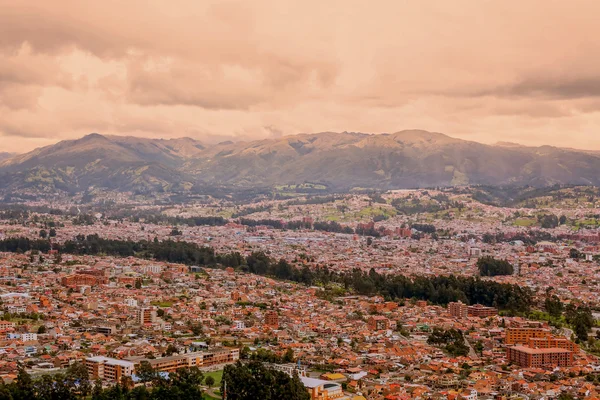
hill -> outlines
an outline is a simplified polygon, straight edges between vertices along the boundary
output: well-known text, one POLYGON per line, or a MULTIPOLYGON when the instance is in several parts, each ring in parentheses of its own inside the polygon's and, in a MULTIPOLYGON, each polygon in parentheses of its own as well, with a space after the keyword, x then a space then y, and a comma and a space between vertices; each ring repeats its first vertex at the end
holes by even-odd
POLYGON ((77 140, 65 141, 0 161, 0 188, 34 188, 46 191, 53 190, 83 191, 92 186, 121 190, 188 190, 197 185, 222 185, 243 188, 301 184, 307 182, 323 184, 331 190, 348 190, 356 187, 385 189, 464 185, 468 184, 545 186, 556 184, 600 185, 600 153, 544 146, 534 147, 499 144, 489 145, 453 138, 443 134, 417 130, 410 130, 389 134, 340 133, 330 132, 304 134, 247 142, 225 142, 209 146, 190 138, 163 140, 91 134, 77 140))

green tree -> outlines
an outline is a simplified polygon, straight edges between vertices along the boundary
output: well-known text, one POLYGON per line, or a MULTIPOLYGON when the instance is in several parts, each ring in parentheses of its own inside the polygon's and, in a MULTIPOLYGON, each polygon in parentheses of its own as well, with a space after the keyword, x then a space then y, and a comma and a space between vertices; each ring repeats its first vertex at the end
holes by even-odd
POLYGON ((145 383, 150 382, 157 378, 158 375, 157 372, 148 361, 145 360, 140 362, 139 366, 136 369, 136 374, 139 378, 141 382, 145 383))
POLYGON ((205 380, 205 384, 209 387, 212 387, 215 383, 215 379, 211 376, 207 376, 205 380))
POLYGON ((558 318, 562 315, 563 309, 563 305, 559 298, 555 295, 550 296, 545 299, 544 307, 546 311, 549 314, 554 317, 558 318))
POLYGON ((281 399, 292 400, 309 400, 310 396, 301 381, 297 375, 291 377, 280 371, 265 367, 261 362, 253 361, 243 365, 239 360, 236 364, 226 366, 223 373, 223 378, 221 384, 221 392, 224 393, 226 384, 227 400, 253 400, 257 399, 266 400, 277 400, 281 399))

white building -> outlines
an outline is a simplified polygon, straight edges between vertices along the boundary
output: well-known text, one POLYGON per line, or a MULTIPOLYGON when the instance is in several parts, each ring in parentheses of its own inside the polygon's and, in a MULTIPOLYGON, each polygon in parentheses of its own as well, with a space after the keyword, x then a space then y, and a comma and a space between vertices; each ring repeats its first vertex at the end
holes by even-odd
POLYGON ((22 341, 26 342, 29 341, 37 341, 37 333, 23 333, 21 336, 22 341))
POLYGON ((128 298, 124 300, 125 305, 126 305, 130 307, 137 307, 138 305, 138 301, 136 299, 130 298, 128 298))

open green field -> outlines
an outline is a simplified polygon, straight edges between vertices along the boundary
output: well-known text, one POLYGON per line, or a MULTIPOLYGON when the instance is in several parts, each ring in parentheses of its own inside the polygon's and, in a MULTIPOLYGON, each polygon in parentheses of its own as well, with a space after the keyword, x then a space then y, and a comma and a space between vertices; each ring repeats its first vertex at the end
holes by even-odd
POLYGON ((519 226, 527 227, 534 226, 537 222, 537 220, 532 218, 519 218, 514 221, 514 225, 519 226))
POLYGON ((151 305, 163 308, 167 308, 172 306, 173 304, 172 302, 168 301, 154 301, 150 303, 152 304, 151 305))
POLYGON ((215 384, 211 387, 215 388, 219 388, 220 386, 223 374, 223 370, 219 370, 221 371, 208 372, 204 372, 204 374, 205 380, 208 376, 212 376, 215 381, 215 384))

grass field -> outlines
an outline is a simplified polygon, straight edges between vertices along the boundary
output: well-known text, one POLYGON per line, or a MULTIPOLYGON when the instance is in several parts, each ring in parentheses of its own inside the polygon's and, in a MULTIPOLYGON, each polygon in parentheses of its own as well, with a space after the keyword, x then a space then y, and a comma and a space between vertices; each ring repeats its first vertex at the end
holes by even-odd
POLYGON ((534 225, 538 222, 537 221, 536 219, 528 218, 519 218, 514 221, 514 225, 518 226, 529 227, 534 225))
POLYGON ((221 371, 207 372, 204 373, 205 380, 207 376, 212 376, 215 381, 215 384, 211 387, 215 388, 219 388, 220 386, 223 374, 223 370, 219 370, 221 371))

